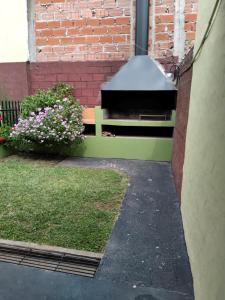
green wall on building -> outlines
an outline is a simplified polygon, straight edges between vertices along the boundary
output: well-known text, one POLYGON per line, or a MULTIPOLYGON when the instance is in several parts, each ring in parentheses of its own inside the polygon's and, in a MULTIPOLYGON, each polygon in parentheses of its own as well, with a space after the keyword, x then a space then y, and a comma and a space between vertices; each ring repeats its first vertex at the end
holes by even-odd
MULTIPOLYGON (((182 213, 187 244, 190 259, 194 282, 195 296, 196 300, 225 300, 225 0, 222 1, 212 28, 198 59, 194 65, 189 116, 187 133, 183 183, 182 188, 182 213)), ((197 33, 197 38, 195 48, 196 52, 202 39, 215 4, 216 0, 210 1, 200 0, 197 33)))

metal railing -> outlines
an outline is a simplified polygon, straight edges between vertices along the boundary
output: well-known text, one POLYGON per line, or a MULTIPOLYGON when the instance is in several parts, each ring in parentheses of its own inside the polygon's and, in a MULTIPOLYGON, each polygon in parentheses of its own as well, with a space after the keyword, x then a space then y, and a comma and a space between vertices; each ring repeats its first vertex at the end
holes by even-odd
POLYGON ((5 124, 12 127, 18 122, 18 120, 20 112, 20 102, 16 101, 2 100, 0 100, 0 125, 5 124))

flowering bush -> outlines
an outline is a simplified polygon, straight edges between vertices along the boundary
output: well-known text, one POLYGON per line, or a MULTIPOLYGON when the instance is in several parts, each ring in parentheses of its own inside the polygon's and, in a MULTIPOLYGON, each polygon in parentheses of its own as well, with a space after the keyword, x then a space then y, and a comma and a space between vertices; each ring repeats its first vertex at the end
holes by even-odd
POLYGON ((28 118, 21 117, 18 122, 15 126, 10 136, 14 140, 21 142, 19 143, 27 144, 36 143, 40 144, 44 143, 48 144, 63 143, 68 144, 83 138, 82 133, 84 129, 82 122, 82 109, 78 102, 75 102, 68 98, 64 98, 63 100, 57 100, 55 105, 52 107, 39 108, 37 113, 31 112, 28 118))
POLYGON ((21 112, 23 117, 29 117, 30 113, 38 111, 39 108, 49 107, 53 107, 59 99, 68 98, 75 100, 74 99, 72 95, 72 88, 69 84, 60 83, 47 90, 38 90, 36 94, 34 95, 28 96, 23 99, 21 106, 21 112))
POLYGON ((9 138, 10 134, 10 128, 11 130, 10 126, 9 126, 5 124, 0 124, 0 138, 4 138, 6 140, 9 138))

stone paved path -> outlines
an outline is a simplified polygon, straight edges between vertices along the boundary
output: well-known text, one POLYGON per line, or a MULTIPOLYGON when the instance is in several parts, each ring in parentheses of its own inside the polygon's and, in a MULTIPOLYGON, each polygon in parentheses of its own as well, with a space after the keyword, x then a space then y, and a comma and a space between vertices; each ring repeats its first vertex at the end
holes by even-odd
POLYGON ((193 300, 192 278, 186 249, 179 206, 174 187, 170 164, 143 161, 123 160, 80 159, 76 158, 63 160, 59 165, 73 167, 77 166, 82 167, 111 168, 118 169, 130 176, 130 184, 121 208, 120 214, 114 228, 103 258, 95 278, 91 279, 8 264, 0 263, 0 300, 34 299, 48 299, 52 300, 63 299, 102 300, 100 299, 131 300, 193 300))

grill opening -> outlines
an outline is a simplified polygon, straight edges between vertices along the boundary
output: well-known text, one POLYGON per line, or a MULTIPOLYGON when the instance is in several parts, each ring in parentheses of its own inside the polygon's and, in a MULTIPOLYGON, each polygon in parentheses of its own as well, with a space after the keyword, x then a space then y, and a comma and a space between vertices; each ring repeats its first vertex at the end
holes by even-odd
POLYGON ((136 120, 168 121, 171 120, 172 111, 176 109, 176 93, 169 91, 165 91, 161 92, 153 91, 149 92, 145 91, 102 91, 102 107, 104 110, 104 119, 136 120))
POLYGON ((43 269, 51 271, 59 272, 88 277, 94 277, 98 267, 100 263, 100 258, 96 258, 85 256, 76 255, 62 252, 48 251, 16 246, 0 245, 0 261, 3 262, 32 267, 43 269))
POLYGON ((171 112, 159 112, 155 111, 157 112, 150 112, 143 114, 144 113, 140 114, 139 115, 139 119, 142 120, 149 120, 164 121, 169 120, 171 119, 170 115, 171 117, 171 112))
POLYGON ((108 133, 107 136, 110 137, 120 136, 135 137, 154 137, 167 138, 171 138, 173 135, 173 127, 151 127, 139 126, 141 127, 135 126, 121 126, 107 125, 103 125, 102 127, 102 131, 108 133))
POLYGON ((130 109, 136 110, 138 109, 161 110, 163 111, 168 110, 172 110, 176 109, 176 91, 136 91, 102 91, 102 108, 110 110, 115 109, 118 111, 130 109))
POLYGON ((126 120, 143 120, 162 121, 166 121, 171 120, 172 112, 173 111, 164 110, 160 110, 140 109, 133 110, 128 108, 126 109, 118 110, 114 109, 106 110, 104 112, 104 119, 126 120))
POLYGON ((95 135, 96 133, 96 126, 93 124, 86 124, 84 125, 85 127, 83 134, 86 135, 95 135))
POLYGON ((103 118, 111 122, 104 121, 102 127, 102 136, 107 137, 117 137, 115 136, 127 137, 166 138, 171 138, 173 135, 173 130, 176 114, 175 115, 176 105, 177 91, 173 83, 167 77, 157 62, 148 56, 149 15, 149 0, 136 0, 136 19, 135 56, 129 59, 127 63, 121 67, 119 71, 105 84, 101 88, 101 108, 103 111, 103 118), (126 122, 129 120, 134 120, 134 122, 126 122), (120 120, 113 122, 109 120, 120 120), (151 122, 142 122, 144 121, 153 121, 151 122), (160 123, 156 121, 165 121, 160 123))

